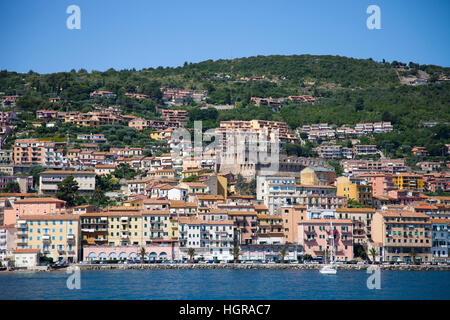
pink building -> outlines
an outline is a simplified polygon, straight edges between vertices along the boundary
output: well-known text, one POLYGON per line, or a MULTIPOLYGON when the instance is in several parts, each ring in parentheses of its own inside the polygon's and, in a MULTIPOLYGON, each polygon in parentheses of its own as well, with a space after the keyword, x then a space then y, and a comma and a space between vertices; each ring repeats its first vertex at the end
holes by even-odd
POLYGON ((396 189, 392 178, 392 174, 376 173, 369 174, 364 174, 356 176, 359 178, 363 178, 370 183, 372 183, 372 196, 380 196, 387 195, 389 191, 394 190, 396 189))
POLYGON ((4 213, 4 224, 6 225, 10 224, 14 225, 16 222, 19 216, 25 217, 31 215, 40 215, 61 213, 65 207, 65 201, 54 198, 28 198, 15 201, 12 208, 5 208, 4 213))
POLYGON ((353 259, 353 225, 351 220, 347 219, 332 219, 333 230, 330 230, 330 219, 310 219, 312 220, 301 221, 298 225, 298 243, 303 246, 304 254, 308 254, 313 257, 321 257, 325 258, 325 252, 331 250, 330 243, 330 235, 334 235, 334 240, 336 260, 339 261, 348 261, 353 259))
MULTIPOLYGON (((83 246, 83 261, 106 260, 141 260, 140 254, 142 246, 83 246)), ((144 246, 146 254, 145 260, 179 260, 179 248, 177 242, 171 242, 173 243, 155 244, 144 246)))
POLYGON ((135 118, 129 122, 129 127, 134 128, 137 130, 141 131, 149 127, 149 121, 144 119, 139 118, 135 118))
POLYGON ((240 244, 247 244, 245 245, 251 244, 256 242, 254 238, 256 234, 257 226, 257 213, 254 211, 229 211, 228 214, 229 220, 233 221, 235 230, 235 240, 240 244))

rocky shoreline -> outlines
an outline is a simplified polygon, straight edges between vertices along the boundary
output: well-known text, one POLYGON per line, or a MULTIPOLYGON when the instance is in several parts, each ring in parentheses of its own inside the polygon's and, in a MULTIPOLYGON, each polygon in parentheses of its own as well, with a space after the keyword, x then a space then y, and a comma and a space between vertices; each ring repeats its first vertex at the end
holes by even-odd
MULTIPOLYGON (((235 264, 231 263, 227 264, 187 264, 101 264, 72 264, 77 267, 82 271, 131 270, 163 270, 196 269, 211 270, 216 269, 267 270, 318 270, 323 266, 319 264, 235 264)), ((450 271, 450 265, 397 265, 383 264, 381 265, 376 265, 380 270, 391 271, 450 271)), ((23 269, 11 271, 0 271, 0 273, 19 272, 48 272, 61 271, 65 272, 67 268, 52 269, 52 268, 38 267, 34 269, 23 269)), ((353 270, 355 271, 368 269, 371 265, 365 264, 336 264, 337 270, 353 270)))

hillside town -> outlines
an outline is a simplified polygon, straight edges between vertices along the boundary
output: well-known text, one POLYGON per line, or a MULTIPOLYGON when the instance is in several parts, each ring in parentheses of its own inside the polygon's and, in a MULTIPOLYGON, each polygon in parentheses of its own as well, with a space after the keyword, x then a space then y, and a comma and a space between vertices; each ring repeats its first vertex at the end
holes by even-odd
MULTIPOLYGON (((179 130, 186 130, 191 114, 180 106, 191 101, 201 103, 208 93, 162 87, 161 92, 165 107, 158 110, 160 119, 147 119, 124 112, 121 105, 92 103, 92 111, 85 112, 56 109, 38 109, 28 125, 36 131, 67 125, 81 131, 75 136, 57 140, 44 136, 29 136, 17 131, 18 113, 15 106, 20 97, 3 95, 0 117, 2 147, 0 151, 0 263, 18 268, 38 266, 43 261, 75 263, 107 263, 144 262, 149 263, 258 261, 263 262, 326 261, 332 237, 337 261, 345 263, 360 261, 395 263, 448 263, 450 203, 450 164, 444 161, 430 161, 425 147, 413 147, 410 153, 423 159, 412 167, 402 158, 390 158, 374 144, 362 144, 360 139, 395 130, 390 122, 360 123, 353 125, 311 124, 293 129, 284 122, 260 120, 221 121, 211 133, 220 142, 208 147, 179 139, 179 130), (105 126, 128 127, 158 143, 150 149, 128 145, 123 147, 109 146, 108 135, 99 132, 105 126), (314 157, 288 154, 283 146, 313 144, 314 157), (256 148, 248 138, 239 141, 238 136, 250 134, 258 138, 256 148), (269 153, 271 161, 262 161, 269 153)), ((252 97, 250 102, 269 107, 278 112, 285 100, 252 97)), ((117 97, 112 91, 97 90, 90 93, 92 99, 111 100, 117 97)), ((290 96, 286 100, 301 103, 317 101, 313 96, 290 96)), ((127 92, 123 96, 137 100, 150 99, 147 95, 127 92)), ((59 96, 48 99, 52 103, 61 103, 59 96)), ((445 155, 450 153, 450 145, 446 145, 445 155)))

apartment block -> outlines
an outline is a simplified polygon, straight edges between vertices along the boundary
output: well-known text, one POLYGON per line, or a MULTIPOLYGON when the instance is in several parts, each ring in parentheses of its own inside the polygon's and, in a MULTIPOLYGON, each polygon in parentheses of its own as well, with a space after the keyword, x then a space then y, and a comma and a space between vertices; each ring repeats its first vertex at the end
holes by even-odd
POLYGON ((186 260, 189 258, 188 253, 189 248, 193 248, 196 253, 196 258, 207 260, 233 260, 232 250, 234 246, 234 227, 233 222, 228 220, 216 221, 206 221, 194 218, 179 218, 178 228, 180 251, 181 257, 186 260))
POLYGON ((432 234, 430 218, 426 214, 403 210, 387 210, 376 212, 373 216, 371 224, 371 231, 372 239, 377 247, 379 247, 379 254, 383 261, 404 261, 408 262, 412 261, 412 257, 415 257, 416 261, 430 262, 432 258, 431 252, 432 242, 432 234))
POLYGON ((438 262, 445 262, 449 261, 448 248, 450 243, 449 232, 449 228, 450 220, 446 219, 431 219, 432 233, 432 246, 431 250, 432 256, 433 261, 438 262))
POLYGON ((80 237, 82 245, 103 245, 108 244, 108 214, 103 212, 90 212, 80 214, 81 233, 81 237, 80 237))
POLYGON ((81 247, 79 242, 80 236, 79 216, 68 214, 44 214, 42 215, 30 215, 20 216, 16 224, 17 233, 16 234, 17 239, 16 241, 18 249, 39 249, 42 255, 53 258, 54 262, 62 259, 71 262, 78 262, 81 247))
POLYGON ((351 220, 343 219, 331 219, 332 227, 330 224, 330 219, 313 219, 299 222, 298 227, 298 236, 299 245, 303 246, 304 254, 308 254, 314 257, 320 257, 324 259, 329 258, 331 250, 333 249, 337 261, 348 261, 353 259, 353 224, 351 220), (331 238, 334 238, 334 249, 331 245, 331 238))
POLYGON ((36 165, 56 167, 60 167, 67 164, 67 159, 64 154, 63 149, 67 143, 63 142, 43 141, 36 139, 19 139, 15 141, 14 147, 13 160, 15 165, 21 164, 36 165))
POLYGON ((424 185, 423 176, 419 175, 406 173, 401 173, 403 174, 398 174, 393 176, 393 180, 395 187, 399 190, 410 190, 422 192, 424 189, 424 185))
POLYGON ((373 205, 372 192, 372 186, 365 181, 361 179, 357 179, 353 180, 343 176, 336 179, 337 185, 337 195, 340 196, 357 201, 361 203, 365 206, 370 207, 373 205))
POLYGON ((91 193, 95 191, 95 179, 96 173, 92 171, 45 171, 40 174, 39 194, 55 194, 58 188, 58 184, 68 177, 72 175, 74 179, 78 184, 78 192, 83 193, 91 193))
POLYGON ((108 223, 108 245, 113 246, 142 245, 143 240, 142 235, 142 213, 138 211, 134 210, 125 210, 123 211, 107 211, 108 223))
POLYGON ((375 213, 375 209, 369 208, 337 208, 336 211, 336 218, 341 219, 351 220, 353 225, 353 239, 354 243, 362 244, 370 242, 371 237, 371 224, 372 218, 375 213))
POLYGON ((345 176, 353 175, 357 175, 371 173, 389 173, 391 174, 406 173, 406 168, 405 164, 404 159, 383 159, 379 160, 343 160, 341 163, 345 176))

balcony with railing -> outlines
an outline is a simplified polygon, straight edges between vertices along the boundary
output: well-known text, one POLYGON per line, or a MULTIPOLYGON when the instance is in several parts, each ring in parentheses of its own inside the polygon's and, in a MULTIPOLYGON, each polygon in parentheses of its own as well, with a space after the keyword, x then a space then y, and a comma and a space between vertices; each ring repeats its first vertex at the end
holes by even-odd
POLYGON ((16 224, 16 229, 26 229, 27 227, 27 222, 24 220, 18 220, 16 224))
POLYGON ((75 235, 73 234, 68 234, 67 237, 67 242, 72 244, 75 243, 76 239, 75 235))
POLYGON ((42 238, 43 243, 50 243, 51 241, 50 235, 43 235, 42 238))
POLYGON ((17 245, 27 245, 28 241, 28 239, 24 238, 19 238, 15 241, 17 245))

